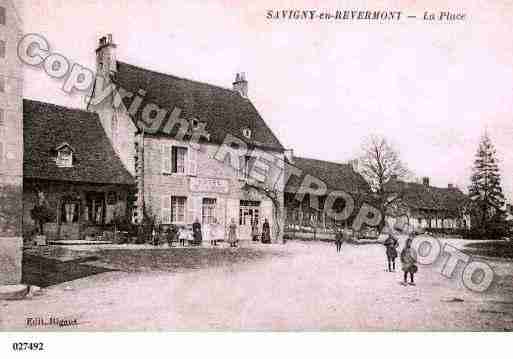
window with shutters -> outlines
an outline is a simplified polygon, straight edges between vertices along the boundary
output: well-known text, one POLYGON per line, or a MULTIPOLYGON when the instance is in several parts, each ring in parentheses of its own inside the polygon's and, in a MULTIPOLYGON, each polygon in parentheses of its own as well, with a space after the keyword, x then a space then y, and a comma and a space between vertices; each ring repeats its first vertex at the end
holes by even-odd
POLYGON ((172 196, 171 199, 171 221, 174 223, 184 223, 185 221, 185 216, 186 204, 187 198, 185 197, 172 196))
POLYGON ((183 147, 172 146, 172 173, 177 173, 182 174, 186 172, 186 166, 187 148, 183 147))
POLYGON ((214 198, 203 198, 202 205, 202 223, 205 224, 213 224, 216 217, 216 199, 214 198))
POLYGON ((162 174, 185 174, 187 170, 187 158, 188 152, 186 147, 174 146, 162 145, 162 174))
POLYGON ((5 78, 4 76, 0 76, 0 92, 5 92, 5 78))
POLYGON ((0 58, 5 58, 6 46, 6 44, 4 40, 0 40, 0 58))
POLYGON ((6 23, 6 11, 5 7, 0 7, 0 25, 5 25, 6 23))

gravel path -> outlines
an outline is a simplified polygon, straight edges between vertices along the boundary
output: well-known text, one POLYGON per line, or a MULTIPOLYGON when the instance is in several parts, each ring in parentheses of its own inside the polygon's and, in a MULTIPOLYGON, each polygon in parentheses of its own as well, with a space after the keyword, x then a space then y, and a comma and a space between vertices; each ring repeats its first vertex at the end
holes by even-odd
POLYGON ((384 247, 377 245, 344 245, 341 253, 336 253, 334 246, 328 243, 312 243, 291 241, 285 245, 253 246, 257 250, 285 253, 279 256, 272 255, 255 261, 174 272, 151 271, 137 272, 109 272, 47 288, 41 296, 18 302, 0 302, 0 330, 7 330, 439 330, 513 330, 513 287, 508 283, 513 272, 509 262, 492 263, 498 267, 500 284, 485 294, 478 294, 465 289, 457 278, 448 279, 440 275, 435 267, 421 267, 416 279, 417 286, 400 286, 402 272, 389 273, 385 271, 384 247), (28 328, 25 321, 29 317, 56 317, 70 321, 77 320, 78 326, 60 328, 53 326, 28 328))

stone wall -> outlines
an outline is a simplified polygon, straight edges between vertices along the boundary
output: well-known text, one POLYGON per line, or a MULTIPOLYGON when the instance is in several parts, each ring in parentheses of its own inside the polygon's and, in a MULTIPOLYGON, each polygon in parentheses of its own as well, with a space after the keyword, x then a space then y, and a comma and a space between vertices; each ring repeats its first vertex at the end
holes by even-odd
POLYGON ((21 269, 22 247, 21 229, 22 207, 21 203, 22 193, 23 159, 23 146, 22 93, 23 83, 21 63, 17 56, 17 45, 21 35, 21 23, 14 5, 21 11, 20 1, 0 0, 0 6, 6 9, 6 23, 0 26, 0 38, 5 44, 5 57, 0 58, 0 74, 4 83, 4 89, 0 94, 0 112, 2 112, 0 124, 0 285, 20 283, 21 278, 21 269))

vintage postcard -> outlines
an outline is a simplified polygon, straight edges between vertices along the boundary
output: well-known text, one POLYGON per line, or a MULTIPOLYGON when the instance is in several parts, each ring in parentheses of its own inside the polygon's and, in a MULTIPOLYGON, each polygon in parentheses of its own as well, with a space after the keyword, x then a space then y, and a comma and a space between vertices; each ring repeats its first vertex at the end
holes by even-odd
MULTIPOLYGON (((500 1, 280 1, 246 2, 230 0, 192 1, 142 0, 0 0, 0 332, 122 332, 375 331, 513 331, 513 3, 500 1)), ((44 350, 42 343, 13 343, 12 351, 44 350)))

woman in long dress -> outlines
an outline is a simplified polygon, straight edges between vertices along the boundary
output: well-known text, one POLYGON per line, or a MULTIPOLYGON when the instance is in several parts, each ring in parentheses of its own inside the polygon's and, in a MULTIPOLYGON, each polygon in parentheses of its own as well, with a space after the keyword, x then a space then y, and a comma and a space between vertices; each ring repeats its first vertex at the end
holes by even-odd
POLYGON ((230 243, 230 247, 236 247, 237 245, 238 240, 237 237, 237 226, 235 220, 235 219, 232 218, 229 226, 228 235, 228 242, 230 243))
POLYGON ((410 285, 415 285, 414 280, 414 274, 417 272, 418 268, 416 264, 417 262, 417 255, 415 250, 411 246, 412 242, 414 238, 414 234, 413 233, 409 235, 404 248, 401 253, 400 257, 402 266, 402 269, 404 273, 404 279, 403 284, 406 285, 408 284, 407 279, 409 272, 410 280, 410 285))
POLYGON ((269 222, 268 222, 267 218, 266 218, 263 225, 262 232, 262 243, 271 243, 270 228, 269 222))

